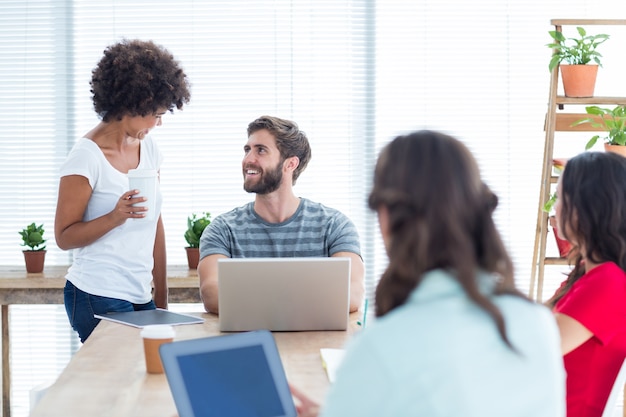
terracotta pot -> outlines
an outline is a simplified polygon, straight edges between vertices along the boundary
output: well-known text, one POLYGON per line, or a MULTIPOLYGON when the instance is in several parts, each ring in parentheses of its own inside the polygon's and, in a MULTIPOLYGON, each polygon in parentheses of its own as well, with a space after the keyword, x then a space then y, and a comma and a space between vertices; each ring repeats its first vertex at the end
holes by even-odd
POLYGON ((564 91, 565 96, 570 97, 593 97, 598 69, 598 65, 560 65, 561 72, 564 91))
POLYGON ((552 227, 560 257, 567 257, 571 249, 571 245, 568 241, 561 238, 558 234, 556 224, 556 220, 555 216, 550 216, 549 219, 550 226, 552 227))
POLYGON ((188 264, 189 269, 197 269, 198 264, 199 260, 199 248, 186 247, 185 249, 186 249, 188 264))
POLYGON ((611 152, 619 154, 625 157, 626 157, 626 146, 618 145, 611 145, 604 143, 604 148, 606 152, 611 152))
POLYGON ((29 251, 27 250, 23 252, 25 260, 26 271, 29 273, 41 273, 44 268, 44 263, 46 252, 45 250, 41 251, 29 251))

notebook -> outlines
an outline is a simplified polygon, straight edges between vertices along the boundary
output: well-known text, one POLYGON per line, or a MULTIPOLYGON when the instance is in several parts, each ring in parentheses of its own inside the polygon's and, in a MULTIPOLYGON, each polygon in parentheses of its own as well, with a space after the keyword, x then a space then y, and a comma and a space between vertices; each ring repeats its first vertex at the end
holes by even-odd
POLYGON ((160 346, 160 354, 166 376, 180 417, 296 417, 297 415, 284 370, 273 336, 268 330, 248 332, 168 343, 160 346))
POLYGON ((350 258, 330 257, 321 258, 224 258, 218 260, 218 287, 219 323, 221 331, 247 331, 261 329, 276 331, 300 331, 343 330, 347 329, 349 313, 350 258))

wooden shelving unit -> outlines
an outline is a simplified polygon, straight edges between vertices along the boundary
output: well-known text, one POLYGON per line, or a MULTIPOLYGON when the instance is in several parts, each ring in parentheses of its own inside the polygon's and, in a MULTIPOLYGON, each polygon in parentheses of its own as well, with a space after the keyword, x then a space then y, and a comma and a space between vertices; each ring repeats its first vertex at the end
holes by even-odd
MULTIPOLYGON (((576 121, 588 117, 586 113, 564 111, 566 106, 578 107, 586 105, 612 106, 621 105, 626 105, 626 97, 598 96, 587 98, 574 98, 557 95, 559 83, 559 66, 552 71, 549 90, 548 108, 545 121, 545 139, 542 171, 534 248, 529 292, 529 296, 539 302, 542 301, 544 278, 544 270, 546 265, 567 265, 565 258, 551 257, 546 257, 546 247, 548 235, 548 214, 541 209, 549 198, 553 187, 558 182, 558 177, 553 174, 553 168, 555 132, 570 132, 601 131, 602 129, 593 128, 590 124, 585 124, 574 127, 570 126, 576 121)), ((557 31, 562 31, 562 26, 602 26, 619 25, 626 26, 626 19, 552 19, 551 23, 557 31)))

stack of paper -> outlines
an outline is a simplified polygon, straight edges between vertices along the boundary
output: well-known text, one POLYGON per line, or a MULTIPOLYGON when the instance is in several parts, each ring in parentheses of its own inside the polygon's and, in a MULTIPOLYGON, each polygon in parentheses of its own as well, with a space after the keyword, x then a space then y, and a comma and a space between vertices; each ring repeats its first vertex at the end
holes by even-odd
POLYGON ((334 382, 335 378, 336 372, 343 358, 345 351, 344 349, 328 348, 321 348, 320 351, 323 366, 331 383, 334 382))

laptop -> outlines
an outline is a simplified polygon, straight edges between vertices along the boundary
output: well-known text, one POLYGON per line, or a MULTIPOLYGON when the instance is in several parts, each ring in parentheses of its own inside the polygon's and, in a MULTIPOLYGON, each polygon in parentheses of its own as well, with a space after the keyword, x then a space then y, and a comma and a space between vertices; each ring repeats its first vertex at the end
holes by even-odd
POLYGON ((160 355, 173 398, 180 417, 296 417, 297 415, 284 370, 273 336, 269 331, 262 330, 257 331, 187 340, 160 345, 160 355))
POLYGON ((350 270, 350 258, 330 257, 319 258, 223 258, 218 260, 218 287, 219 321, 220 330, 224 332, 265 329, 273 331, 309 331, 346 330, 349 316, 350 270))

